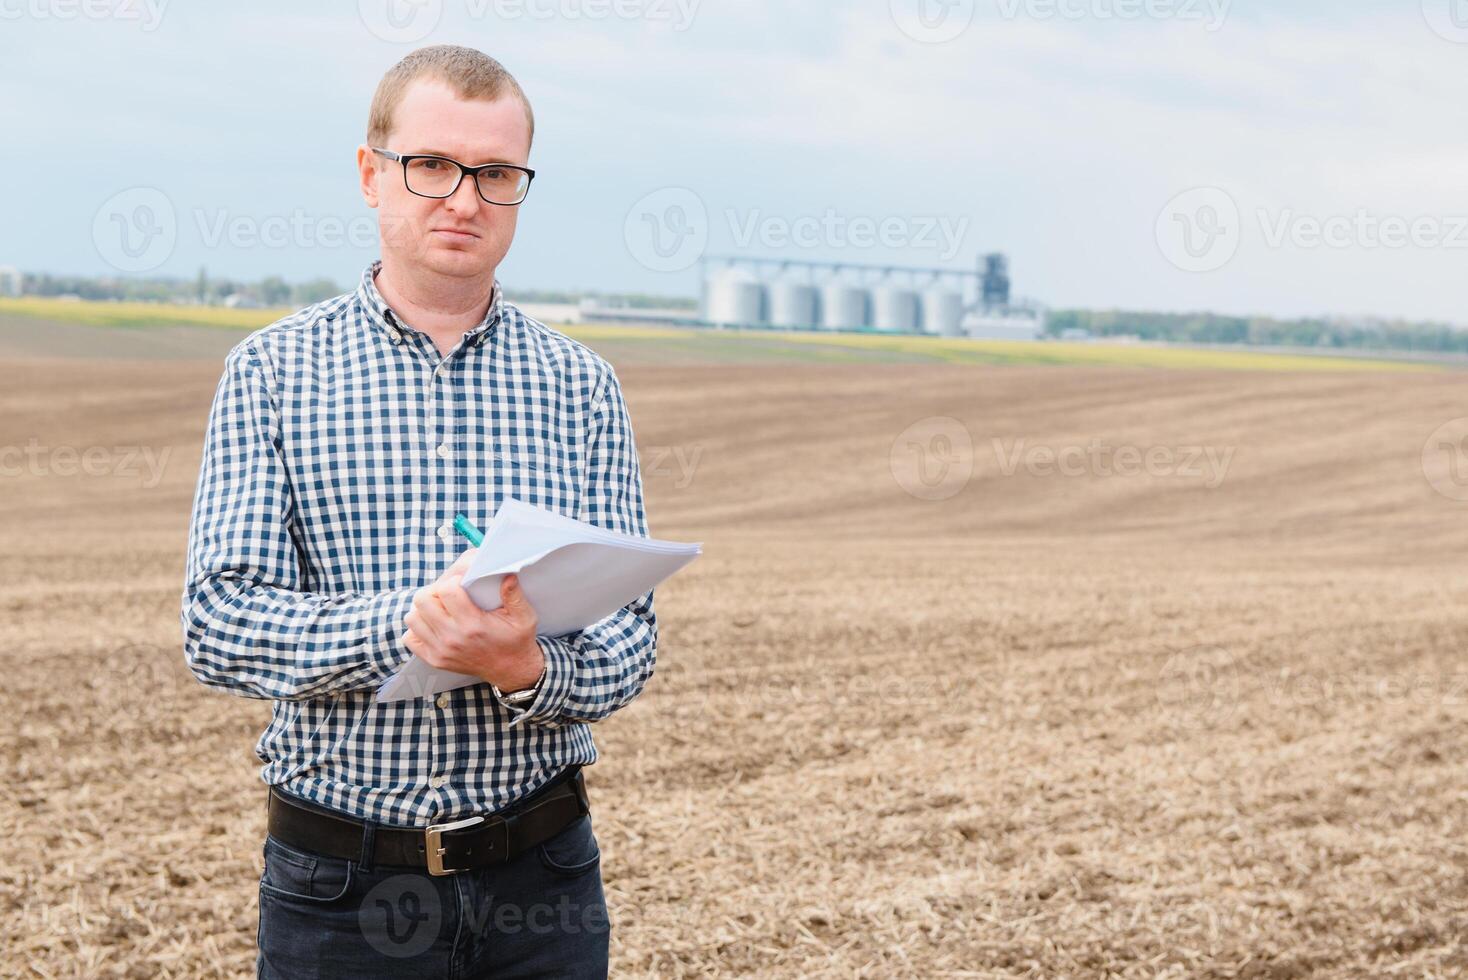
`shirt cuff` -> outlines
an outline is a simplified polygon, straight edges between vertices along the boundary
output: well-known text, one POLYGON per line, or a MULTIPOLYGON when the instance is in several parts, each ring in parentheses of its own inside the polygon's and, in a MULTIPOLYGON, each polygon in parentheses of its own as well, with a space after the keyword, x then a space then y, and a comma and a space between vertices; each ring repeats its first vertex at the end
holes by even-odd
POLYGON ((380 597, 374 621, 374 631, 370 661, 370 678, 379 683, 384 682, 413 657, 412 652, 403 644, 403 637, 406 630, 405 617, 410 612, 417 589, 412 587, 386 593, 380 597))
POLYGON ((509 728, 528 721, 550 728, 559 727, 558 717, 566 704, 573 687, 576 663, 574 647, 566 639, 538 636, 537 641, 545 658, 545 673, 537 697, 527 706, 518 708, 508 705, 504 705, 513 716, 509 728))

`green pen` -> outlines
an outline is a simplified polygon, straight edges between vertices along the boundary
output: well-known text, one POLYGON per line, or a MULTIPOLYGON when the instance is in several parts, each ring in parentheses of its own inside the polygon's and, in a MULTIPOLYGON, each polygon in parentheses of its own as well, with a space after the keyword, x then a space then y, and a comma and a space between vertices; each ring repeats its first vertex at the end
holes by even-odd
POLYGON ((483 533, 464 515, 460 512, 453 520, 453 527, 476 548, 482 545, 484 538, 483 533))

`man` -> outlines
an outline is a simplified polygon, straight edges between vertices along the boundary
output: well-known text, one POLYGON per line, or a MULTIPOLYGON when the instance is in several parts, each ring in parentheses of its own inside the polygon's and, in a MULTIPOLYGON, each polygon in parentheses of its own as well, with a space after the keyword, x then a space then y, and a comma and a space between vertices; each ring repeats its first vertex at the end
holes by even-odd
POLYGON ((187 662, 204 685, 274 702, 273 719, 256 746, 269 792, 258 936, 260 977, 606 976, 609 925, 581 767, 598 759, 588 726, 633 700, 653 673, 657 632, 651 591, 599 623, 569 636, 543 638, 515 576, 505 577, 501 610, 483 613, 459 586, 469 558, 450 523, 459 511, 484 527, 508 496, 614 530, 648 535, 633 434, 616 373, 593 351, 525 316, 502 298, 495 271, 510 245, 529 182, 533 116, 519 84, 496 61, 467 47, 435 46, 415 51, 386 73, 372 102, 367 141, 357 152, 362 194, 379 213, 381 254, 355 289, 256 331, 231 350, 212 406, 191 525, 182 615, 187 662), (412 656, 484 681, 433 697, 378 703, 376 688, 412 656))

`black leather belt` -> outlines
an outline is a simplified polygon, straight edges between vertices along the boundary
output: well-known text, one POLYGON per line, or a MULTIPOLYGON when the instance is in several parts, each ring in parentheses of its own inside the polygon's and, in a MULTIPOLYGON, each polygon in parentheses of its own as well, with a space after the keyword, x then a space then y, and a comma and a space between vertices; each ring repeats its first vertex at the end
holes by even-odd
POLYGON ((590 810, 580 766, 571 766, 524 799, 499 812, 416 829, 400 828, 374 824, 367 824, 270 787, 268 806, 268 833, 283 842, 306 851, 350 860, 369 860, 374 864, 426 868, 431 875, 442 875, 504 863, 529 848, 551 838, 590 810))

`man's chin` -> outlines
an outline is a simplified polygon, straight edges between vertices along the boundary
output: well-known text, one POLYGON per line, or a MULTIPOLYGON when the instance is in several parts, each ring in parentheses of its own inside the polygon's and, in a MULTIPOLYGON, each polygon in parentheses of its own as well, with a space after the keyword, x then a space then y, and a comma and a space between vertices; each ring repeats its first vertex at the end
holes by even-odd
POLYGON ((422 255, 422 262, 425 267, 440 274, 460 276, 486 272, 492 267, 492 262, 477 249, 469 248, 456 244, 430 242, 422 255))

